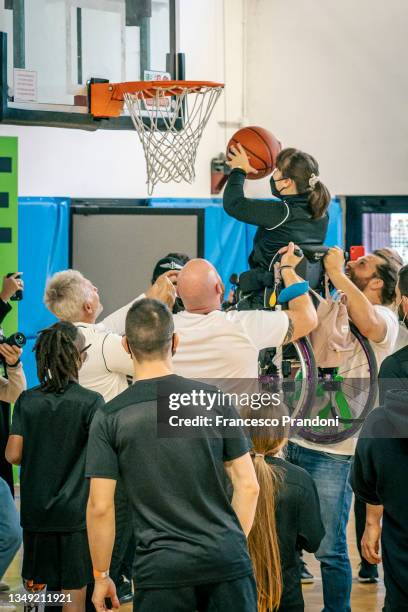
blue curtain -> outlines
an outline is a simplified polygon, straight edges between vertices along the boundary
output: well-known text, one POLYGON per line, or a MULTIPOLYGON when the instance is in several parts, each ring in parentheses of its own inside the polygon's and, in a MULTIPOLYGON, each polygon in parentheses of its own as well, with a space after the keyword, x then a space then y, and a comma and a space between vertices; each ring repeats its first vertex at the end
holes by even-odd
POLYGON ((19 328, 27 337, 28 341, 24 353, 24 368, 27 376, 29 387, 37 384, 35 360, 32 350, 37 332, 53 323, 55 319, 43 304, 43 296, 47 278, 57 271, 68 267, 69 247, 69 200, 61 198, 19 198, 19 268, 24 274, 25 287, 24 298, 19 306, 19 328))

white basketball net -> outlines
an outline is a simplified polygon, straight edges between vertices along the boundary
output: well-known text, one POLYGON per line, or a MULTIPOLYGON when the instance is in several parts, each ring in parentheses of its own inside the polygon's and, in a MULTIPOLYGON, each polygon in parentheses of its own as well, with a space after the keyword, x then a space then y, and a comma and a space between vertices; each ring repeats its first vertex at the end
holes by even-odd
POLYGON ((195 164, 197 149, 204 129, 223 88, 222 86, 166 86, 163 82, 151 89, 153 83, 149 82, 149 89, 136 93, 124 93, 124 99, 143 147, 146 160, 148 193, 152 194, 155 186, 158 182, 167 183, 171 181, 192 183, 195 178, 195 164), (164 95, 167 91, 172 95, 164 95))

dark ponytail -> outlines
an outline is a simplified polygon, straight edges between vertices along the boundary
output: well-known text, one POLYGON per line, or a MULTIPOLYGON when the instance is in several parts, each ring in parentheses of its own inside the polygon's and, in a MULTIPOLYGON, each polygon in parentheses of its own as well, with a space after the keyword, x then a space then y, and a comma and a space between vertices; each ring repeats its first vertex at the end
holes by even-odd
POLYGON ((281 172, 283 177, 292 179, 295 182, 298 194, 308 194, 308 199, 313 219, 318 219, 324 217, 330 202, 331 198, 330 194, 326 186, 320 180, 312 180, 319 177, 319 167, 317 161, 310 155, 294 148, 286 148, 281 151, 277 158, 277 167, 281 172))
POLYGON ((309 202, 309 205, 312 211, 312 215, 314 219, 322 218, 325 214, 329 205, 331 198, 330 194, 327 188, 322 182, 318 181, 313 189, 312 188, 308 198, 309 202))

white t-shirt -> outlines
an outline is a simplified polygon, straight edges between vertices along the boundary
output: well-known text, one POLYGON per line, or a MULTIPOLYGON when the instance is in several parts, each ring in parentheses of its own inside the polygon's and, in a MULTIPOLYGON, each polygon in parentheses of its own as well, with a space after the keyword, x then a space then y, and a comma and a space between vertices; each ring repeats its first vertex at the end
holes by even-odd
POLYGON ((200 379, 256 379, 258 375, 258 356, 260 349, 281 346, 288 330, 289 320, 284 311, 235 311, 223 312, 218 310, 205 315, 186 312, 180 312, 174 316, 175 330, 181 340, 173 361, 176 373, 187 378, 200 379))
POLYGON ((399 331, 398 336, 395 347, 393 352, 396 352, 401 349, 408 345, 408 329, 404 323, 400 323, 399 326, 399 331))
MULTIPOLYGON (((125 329, 126 314, 135 300, 108 316, 100 323, 92 324, 79 322, 74 324, 81 330, 85 337, 85 346, 91 345, 87 351, 88 357, 79 372, 79 383, 86 388, 100 393, 107 402, 113 399, 128 387, 127 376, 133 376, 133 367, 131 357, 124 349, 121 342, 125 329)), ((141 300, 144 294, 136 298, 141 300)))
MULTIPOLYGON (((394 352, 395 347, 399 331, 399 324, 397 315, 387 306, 379 305, 373 305, 376 312, 382 317, 386 324, 386 335, 382 342, 377 342, 369 341, 374 352, 379 370, 384 359, 394 352)), ((335 444, 318 444, 307 441, 297 437, 293 441, 303 447, 335 454, 348 455, 353 455, 357 441, 354 437, 335 444)), ((367 366, 367 361, 361 349, 359 350, 339 369, 339 374, 346 378, 356 379, 369 378, 369 373, 367 366)))

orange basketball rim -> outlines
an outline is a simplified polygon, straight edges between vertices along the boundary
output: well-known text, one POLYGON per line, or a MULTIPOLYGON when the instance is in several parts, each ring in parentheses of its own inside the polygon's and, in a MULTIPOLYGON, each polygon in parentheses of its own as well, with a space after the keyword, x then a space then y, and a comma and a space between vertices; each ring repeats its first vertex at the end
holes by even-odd
POLYGON ((158 96, 177 96, 188 90, 188 93, 201 93, 208 89, 222 90, 224 85, 219 83, 202 81, 159 80, 161 81, 139 81, 119 83, 114 84, 110 83, 94 83, 90 85, 91 95, 91 106, 90 110, 92 115, 97 118, 102 118, 119 117, 123 110, 125 98, 124 93, 132 94, 140 98, 153 99, 158 96))
POLYGON ((137 132, 145 155, 148 193, 152 194, 156 183, 180 182, 185 181, 191 184, 195 178, 195 163, 197 150, 202 134, 217 101, 223 90, 224 84, 204 81, 183 81, 161 80, 159 81, 143 81, 113 84, 109 83, 96 83, 90 85, 91 113, 94 117, 102 118, 117 117, 122 113, 125 104, 137 132))

